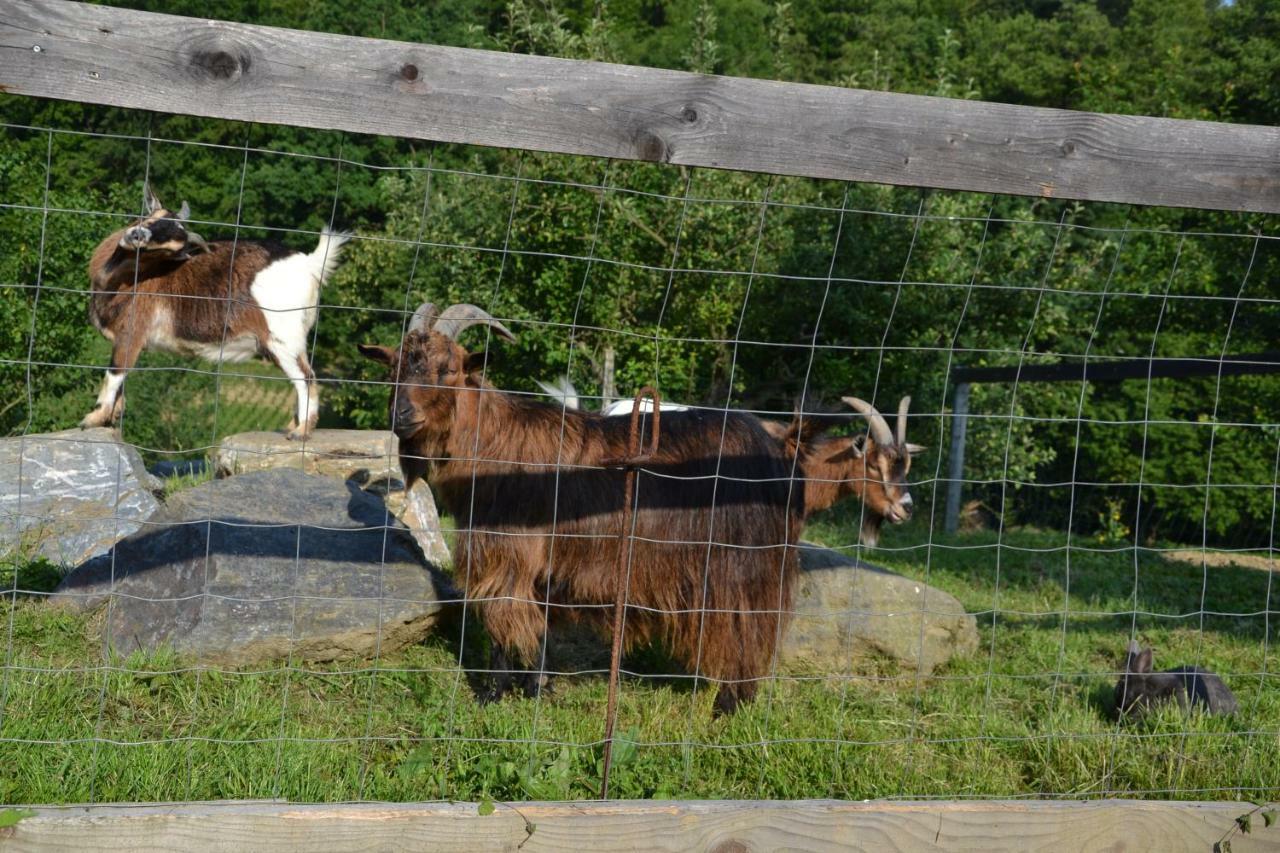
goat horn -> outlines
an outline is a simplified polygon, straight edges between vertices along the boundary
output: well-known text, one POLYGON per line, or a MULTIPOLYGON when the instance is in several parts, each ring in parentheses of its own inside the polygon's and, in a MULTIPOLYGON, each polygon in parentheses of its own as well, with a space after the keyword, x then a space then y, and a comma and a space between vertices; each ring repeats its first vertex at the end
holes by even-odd
POLYGON ((405 333, 416 331, 424 334, 430 331, 437 319, 439 313, 435 305, 429 302, 423 302, 416 310, 411 319, 405 333))
POLYGON ((867 418, 870 432, 872 439, 879 445, 887 447, 893 446, 894 442, 893 435, 887 423, 881 414, 871 405, 856 397, 842 397, 843 401, 867 418))
POLYGON ((898 410, 896 443, 900 447, 906 446, 907 414, 911 400, 911 396, 904 396, 900 402, 898 410))
POLYGON ((517 339, 501 322, 482 309, 472 304, 461 303, 450 306, 443 311, 431 329, 454 340, 464 330, 475 325, 486 325, 492 327, 497 334, 509 341, 513 342, 517 339))
POLYGON ((144 202, 147 208, 147 214, 150 215, 163 208, 162 204, 152 189, 149 183, 144 183, 144 202))
POLYGON ((211 251, 206 241, 202 236, 195 232, 187 230, 187 242, 189 247, 193 247, 201 252, 207 253, 211 251))

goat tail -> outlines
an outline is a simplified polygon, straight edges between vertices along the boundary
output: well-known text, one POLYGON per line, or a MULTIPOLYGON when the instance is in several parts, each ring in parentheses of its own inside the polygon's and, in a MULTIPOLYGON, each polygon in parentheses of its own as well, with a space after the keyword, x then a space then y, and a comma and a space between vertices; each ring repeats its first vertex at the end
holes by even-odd
POLYGON ((333 231, 330 226, 325 226, 320 235, 317 246, 308 256, 311 263, 311 272, 319 283, 323 284, 336 269, 340 261, 343 248, 352 238, 351 234, 333 231))
POLYGON ((581 408, 579 394, 567 375, 565 375, 550 383, 540 380, 535 380, 536 384, 546 393, 566 408, 576 410, 581 408))

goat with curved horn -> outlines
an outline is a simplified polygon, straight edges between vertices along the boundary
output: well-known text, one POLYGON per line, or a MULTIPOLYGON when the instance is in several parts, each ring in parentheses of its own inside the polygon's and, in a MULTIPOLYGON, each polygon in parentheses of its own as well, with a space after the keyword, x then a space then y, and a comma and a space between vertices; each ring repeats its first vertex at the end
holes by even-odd
POLYGON ((451 305, 435 319, 429 334, 406 334, 397 347, 363 344, 360 353, 386 365, 393 390, 387 416, 399 440, 400 462, 406 488, 427 477, 441 506, 467 532, 454 552, 455 576, 465 580, 464 597, 476 603, 490 636, 492 685, 480 698, 497 699, 512 688, 515 669, 527 695, 540 695, 545 683, 541 652, 552 612, 599 627, 602 637, 636 645, 660 640, 689 671, 719 683, 714 708, 725 715, 752 698, 769 671, 789 615, 799 566, 795 547, 804 518, 787 477, 794 466, 754 415, 732 411, 711 419, 690 411, 663 413, 661 441, 649 465, 663 474, 639 472, 630 522, 635 541, 618 542, 624 473, 613 463, 630 457, 631 419, 573 409, 498 390, 483 373, 490 351, 469 352, 454 338, 471 325, 484 324, 506 339, 514 337, 500 322, 473 305, 451 305), (615 547, 629 558, 626 592, 632 607, 624 637, 613 634, 611 612, 617 589, 615 547), (714 521, 715 545, 705 545, 714 521), (544 555, 554 553, 554 568, 544 555))
POLYGON ((864 546, 875 547, 882 522, 903 523, 914 513, 907 479, 912 457, 926 448, 905 441, 910 397, 903 397, 899 403, 896 436, 883 416, 875 407, 860 398, 844 396, 843 401, 867 419, 868 434, 836 436, 822 435, 828 424, 797 414, 791 425, 766 422, 766 428, 782 443, 785 453, 798 459, 805 480, 804 509, 806 516, 829 507, 846 496, 857 495, 865 505, 861 535, 864 546))

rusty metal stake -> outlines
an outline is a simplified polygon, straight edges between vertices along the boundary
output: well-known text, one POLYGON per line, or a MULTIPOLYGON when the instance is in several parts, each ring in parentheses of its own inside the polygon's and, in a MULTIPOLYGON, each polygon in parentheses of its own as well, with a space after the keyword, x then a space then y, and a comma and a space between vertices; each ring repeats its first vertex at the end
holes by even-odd
POLYGON ((616 719, 627 585, 627 544, 631 534, 636 467, 650 459, 657 451, 660 434, 660 395, 651 386, 644 386, 635 395, 631 417, 628 450, 628 456, 604 460, 605 467, 623 466, 625 473, 624 502, 616 568, 616 589, 605 729, 602 762, 602 778, 600 798, 607 799, 616 719), (649 447, 643 453, 639 449, 641 404, 645 398, 652 400, 652 433, 649 447))

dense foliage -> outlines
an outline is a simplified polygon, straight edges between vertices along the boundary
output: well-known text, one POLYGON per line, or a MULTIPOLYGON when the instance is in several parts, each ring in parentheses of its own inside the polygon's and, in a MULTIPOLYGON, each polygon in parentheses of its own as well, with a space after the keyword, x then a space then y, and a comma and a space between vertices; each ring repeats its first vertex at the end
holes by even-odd
MULTIPOLYGON (((188 199, 205 236, 275 234, 301 249, 330 218, 361 236, 325 295, 313 360, 326 380, 378 379, 354 353, 353 342, 398 338, 405 310, 423 299, 473 301, 517 323, 519 346, 495 348, 492 376, 503 387, 533 392, 535 380, 567 372, 586 395, 625 393, 654 381, 668 398, 781 412, 830 405, 852 392, 891 408, 902 393, 915 396, 912 438, 934 448, 913 470, 926 479, 942 471, 951 366, 1055 362, 1090 357, 1203 356, 1264 351, 1275 346, 1280 255, 1267 217, 936 192, 588 160, 138 113, 5 96, 0 101, 0 281, 0 336, 9 343, 0 364, 0 433, 71 427, 90 406, 107 348, 85 322, 85 265, 94 242, 138 210, 146 176, 168 200, 188 199)), ((463 0, 426 6, 401 0, 354 0, 341 4, 226 0, 216 13, 226 19, 334 32, 1064 108, 1275 125, 1280 111, 1280 1, 1244 0, 1224 7, 1198 0, 993 0, 792 0, 625 0, 557 6, 535 0, 463 0)), ((1280 383, 1268 376, 1209 380, 976 387, 966 476, 988 482, 973 495, 1016 518, 1097 534, 1266 544, 1271 531, 1280 383)), ((242 423, 227 392, 245 372, 146 354, 130 384, 125 436, 154 452, 191 451, 242 423)), ((325 423, 377 426, 384 422, 385 390, 374 384, 326 382, 325 423)), ((195 0, 130 0, 116 5, 189 15, 208 14, 195 0)), ((262 410, 260 428, 279 428, 287 414, 278 405, 262 410)))

